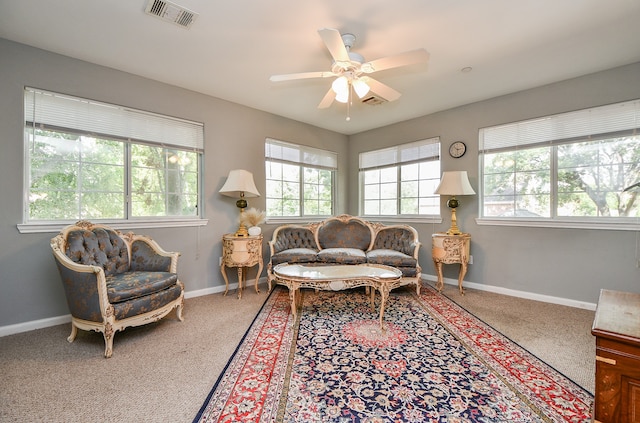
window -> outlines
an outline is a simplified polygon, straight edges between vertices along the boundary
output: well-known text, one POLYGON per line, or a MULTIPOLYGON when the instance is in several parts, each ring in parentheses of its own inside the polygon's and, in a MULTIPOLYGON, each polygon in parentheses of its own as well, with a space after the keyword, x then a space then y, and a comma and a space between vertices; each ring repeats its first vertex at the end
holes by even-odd
POLYGON ((440 179, 440 142, 438 137, 400 145, 389 148, 361 153, 359 157, 361 209, 362 215, 377 216, 440 215, 440 203, 439 196, 434 193, 440 179))
POLYGON ((488 128, 480 129, 480 148, 482 191, 481 215, 488 218, 537 219, 562 221, 581 220, 586 222, 607 221, 625 222, 640 217, 640 197, 637 190, 622 191, 640 180, 640 100, 621 103, 488 128))
POLYGON ((29 192, 25 199, 25 220, 30 223, 87 220, 108 220, 198 218, 200 207, 200 165, 203 148, 203 124, 49 92, 25 88, 25 111, 26 183, 29 192))
POLYGON ((266 212, 268 217, 329 216, 333 214, 335 175, 337 168, 337 153, 271 139, 267 139, 265 143, 266 189, 266 212))

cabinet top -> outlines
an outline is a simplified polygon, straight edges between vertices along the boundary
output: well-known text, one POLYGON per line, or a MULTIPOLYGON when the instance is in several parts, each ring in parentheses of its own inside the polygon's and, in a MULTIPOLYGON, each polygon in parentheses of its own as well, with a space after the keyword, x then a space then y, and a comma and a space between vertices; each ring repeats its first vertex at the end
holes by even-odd
POLYGON ((231 233, 229 234, 224 234, 223 237, 224 239, 243 240, 248 240, 252 239, 253 240, 258 239, 262 239, 263 238, 262 234, 254 236, 236 236, 235 234, 231 233))
POLYGON ((614 338, 619 338, 638 341, 640 340, 640 293, 633 293, 601 289, 595 317, 592 329, 592 334, 599 336, 604 336, 614 338))
POLYGON ((461 233, 457 235, 450 235, 444 232, 438 232, 432 234, 432 237, 454 237, 454 238, 458 237, 462 238, 466 238, 472 236, 468 233, 461 233))

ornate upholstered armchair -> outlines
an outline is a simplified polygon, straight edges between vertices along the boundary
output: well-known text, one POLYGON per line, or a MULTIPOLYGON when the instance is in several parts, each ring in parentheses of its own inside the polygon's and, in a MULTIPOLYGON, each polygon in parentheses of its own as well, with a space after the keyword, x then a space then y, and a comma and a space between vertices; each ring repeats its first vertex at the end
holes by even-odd
POLYGON ((66 339, 73 343, 78 329, 101 332, 105 341, 105 357, 111 357, 113 349, 113 338, 116 332, 132 326, 139 326, 159 320, 175 308, 178 319, 182 321, 184 286, 177 278, 177 264, 179 253, 165 251, 151 238, 131 233, 124 234, 105 225, 93 224, 87 221, 80 221, 64 228, 50 243, 60 273, 72 319, 71 335, 66 339))

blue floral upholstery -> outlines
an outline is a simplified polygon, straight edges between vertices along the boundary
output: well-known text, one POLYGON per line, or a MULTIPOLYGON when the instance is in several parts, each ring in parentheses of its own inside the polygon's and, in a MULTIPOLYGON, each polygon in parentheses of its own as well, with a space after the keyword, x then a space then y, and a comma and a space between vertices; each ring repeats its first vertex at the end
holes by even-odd
POLYGON ((178 285, 174 285, 170 288, 128 301, 113 304, 114 309, 115 319, 120 321, 148 313, 152 313, 159 309, 164 305, 168 304, 181 298, 183 294, 183 288, 178 285))
POLYGON ((412 256, 415 250, 418 241, 411 230, 405 227, 392 227, 388 228, 383 228, 378 231, 376 235, 372 250, 389 250, 398 251, 404 253, 405 255, 412 256))
POLYGON ((316 252, 319 250, 313 232, 308 228, 300 226, 288 226, 280 228, 279 235, 274 240, 273 247, 273 253, 278 253, 286 250, 295 249, 303 249, 312 250, 316 252))
POLYGON ((321 222, 307 225, 285 225, 276 229, 270 242, 271 256, 267 271, 270 288, 275 277, 272 272, 273 267, 279 264, 289 263, 357 264, 370 263, 390 266, 400 269, 403 275, 403 284, 415 284, 417 293, 420 292, 421 267, 418 262, 419 243, 417 230, 407 225, 386 225, 371 222, 349 215, 340 215, 321 222))
POLYGON ((78 329, 102 332, 105 339, 105 357, 111 357, 114 333, 127 327, 140 325, 159 320, 175 308, 178 319, 182 321, 182 311, 184 295, 184 285, 178 280, 177 269, 178 253, 166 252, 150 238, 132 233, 124 234, 105 225, 95 225, 84 220, 63 229, 60 234, 51 240, 51 245, 63 285, 72 318, 72 332, 68 339, 71 343, 75 338, 78 329))
POLYGON ((127 247, 124 241, 117 235, 115 231, 103 228, 95 228, 92 230, 85 230, 81 229, 69 231, 65 251, 66 255, 77 264, 100 266, 104 269, 105 275, 108 275, 125 272, 129 269, 129 257, 127 247))
POLYGON ((353 248, 365 251, 369 249, 372 237, 372 229, 362 221, 356 218, 343 220, 337 219, 328 219, 323 224, 318 227, 318 241, 322 249, 331 248, 353 248))
POLYGON ((131 246, 131 258, 130 271, 144 270, 149 271, 154 271, 169 272, 171 264, 171 257, 158 255, 149 244, 141 240, 135 240, 131 246))
POLYGON ((401 267, 417 267, 417 259, 401 252, 389 249, 375 249, 377 250, 372 250, 366 253, 367 262, 377 264, 382 264, 400 268, 401 267))
POLYGON ((177 274, 167 272, 147 271, 132 271, 106 277, 108 298, 110 303, 116 303, 131 300, 152 294, 158 292, 176 285, 177 279, 177 274))
POLYGON ((310 249, 306 248, 292 248, 273 254, 271 257, 271 262, 274 266, 278 264, 285 263, 312 263, 317 261, 317 250, 310 249))
POLYGON ((318 262, 337 264, 362 264, 367 262, 367 258, 364 251, 356 248, 326 248, 317 253, 318 262))

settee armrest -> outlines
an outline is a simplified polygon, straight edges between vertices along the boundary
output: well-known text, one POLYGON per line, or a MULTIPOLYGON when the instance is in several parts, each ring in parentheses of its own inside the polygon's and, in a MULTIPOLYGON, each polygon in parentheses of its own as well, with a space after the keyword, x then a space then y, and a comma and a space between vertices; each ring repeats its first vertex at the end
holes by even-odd
POLYGON ((123 236, 130 246, 131 256, 130 266, 132 271, 160 271, 173 273, 177 273, 177 266, 180 253, 176 252, 169 252, 160 247, 159 244, 149 237, 144 235, 137 235, 130 232, 123 236))
POLYGON ((109 307, 104 269, 100 266, 80 264, 73 261, 64 253, 65 240, 63 235, 58 235, 51 240, 51 246, 56 264, 60 274, 65 292, 68 306, 72 316, 85 320, 95 322, 103 322, 103 311, 109 307))

